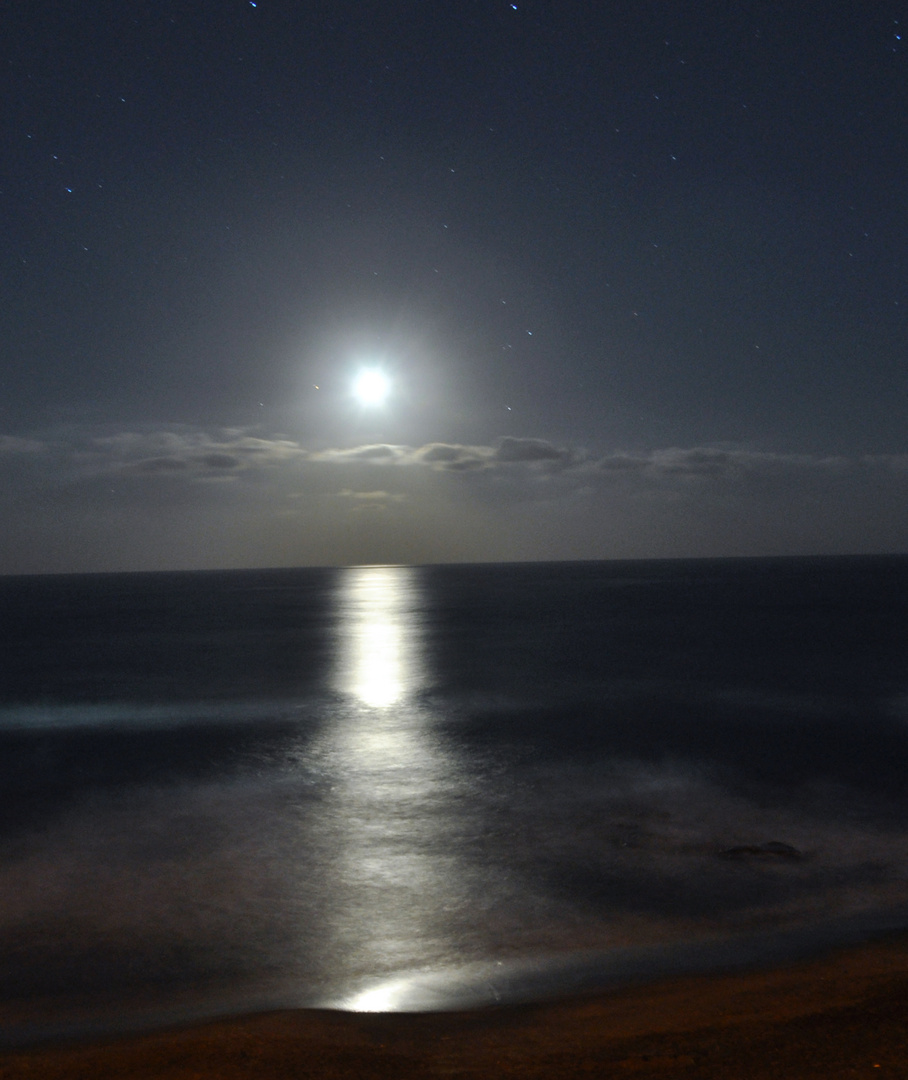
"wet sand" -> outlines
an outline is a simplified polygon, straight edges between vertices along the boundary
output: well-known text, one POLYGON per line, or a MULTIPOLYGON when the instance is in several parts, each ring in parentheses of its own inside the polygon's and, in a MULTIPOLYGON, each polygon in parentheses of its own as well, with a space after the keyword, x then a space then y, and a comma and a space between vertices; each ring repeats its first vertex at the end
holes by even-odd
POLYGON ((24 1077, 58 1080, 121 1078, 261 1078, 267 1080, 310 1078, 536 1077, 557 1080, 569 1077, 687 1077, 744 1080, 858 1077, 908 1077, 908 932, 887 940, 846 950, 815 960, 756 972, 680 978, 642 987, 544 1004, 505 1006, 460 1012, 408 1014, 299 1010, 240 1017, 148 1034, 0 1053, 0 1080, 24 1077))

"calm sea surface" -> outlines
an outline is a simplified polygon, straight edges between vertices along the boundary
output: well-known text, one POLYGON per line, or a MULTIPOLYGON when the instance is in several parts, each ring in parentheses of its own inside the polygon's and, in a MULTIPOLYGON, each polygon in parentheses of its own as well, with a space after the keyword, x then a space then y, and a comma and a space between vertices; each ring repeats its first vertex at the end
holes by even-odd
POLYGON ((908 924, 908 557, 638 562, 0 578, 0 1019, 8 1040, 278 1005, 389 1009, 441 1007, 604 985, 666 971, 758 962, 908 924))

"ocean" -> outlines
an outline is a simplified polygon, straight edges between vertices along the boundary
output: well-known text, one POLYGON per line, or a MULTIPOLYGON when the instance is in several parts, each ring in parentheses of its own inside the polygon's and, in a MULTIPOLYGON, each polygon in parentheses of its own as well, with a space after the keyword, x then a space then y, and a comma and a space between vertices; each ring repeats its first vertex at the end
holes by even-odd
POLYGON ((671 973, 765 963, 908 927, 908 557, 646 561, 128 574, 0 578, 0 1028, 7 1043, 289 1005, 384 1011, 451 1008, 588 990, 671 973))

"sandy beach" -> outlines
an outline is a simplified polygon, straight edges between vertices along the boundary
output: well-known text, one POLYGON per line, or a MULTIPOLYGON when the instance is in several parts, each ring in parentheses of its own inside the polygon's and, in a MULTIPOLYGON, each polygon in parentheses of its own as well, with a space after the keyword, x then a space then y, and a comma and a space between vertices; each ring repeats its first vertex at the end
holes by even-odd
POLYGON ((908 1076, 908 933, 884 941, 842 951, 817 960, 755 972, 689 977, 623 991, 540 1004, 506 1006, 452 1013, 390 1014, 300 1010, 239 1017, 155 1033, 10 1051, 0 1055, 0 1078, 168 1078, 239 1078, 432 1077, 661 1077, 670 1076, 746 1080, 767 1078, 908 1076))

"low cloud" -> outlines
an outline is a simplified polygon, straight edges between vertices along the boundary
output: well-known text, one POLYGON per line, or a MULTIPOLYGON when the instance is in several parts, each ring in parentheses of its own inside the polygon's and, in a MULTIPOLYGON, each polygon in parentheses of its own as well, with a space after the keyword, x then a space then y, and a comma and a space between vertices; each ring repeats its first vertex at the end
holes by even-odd
POLYGON ((399 502, 404 500, 405 496, 399 493, 391 493, 382 490, 360 491, 355 491, 344 489, 337 494, 339 498, 349 499, 363 503, 376 503, 399 502))
POLYGON ((461 471, 480 469, 485 467, 495 454, 491 447, 467 446, 456 444, 432 443, 413 451, 413 462, 424 464, 438 470, 461 471))
POLYGON ((129 463, 126 467, 140 473, 164 473, 188 469, 189 464, 186 460, 176 457, 156 457, 142 459, 134 463, 129 463))
POLYGON ((556 462, 565 465, 576 464, 582 457, 575 451, 559 447, 543 439, 505 437, 499 441, 495 455, 497 461, 505 463, 521 463, 556 462))
MULTIPOLYGON (((294 441, 279 437, 269 439, 250 435, 241 430, 227 429, 218 432, 181 428, 154 431, 126 432, 80 440, 73 445, 73 459, 79 462, 85 470, 94 472, 149 474, 184 473, 192 477, 278 467, 306 456, 306 451, 294 441)), ((60 440, 59 449, 64 450, 66 440, 60 440)))
MULTIPOLYGON (((45 462, 49 477, 61 484, 91 477, 172 477, 174 481, 191 482, 210 475, 298 477, 328 469, 341 476, 347 469, 416 470, 504 477, 518 485, 523 475, 531 490, 554 484, 567 491, 574 486, 589 490, 620 484, 630 490, 689 489, 691 485, 732 485, 752 479, 809 476, 830 478, 860 475, 908 475, 908 455, 860 455, 788 454, 723 447, 659 448, 644 452, 617 451, 597 457, 580 448, 563 446, 541 438, 505 436, 490 444, 427 443, 419 446, 383 443, 343 447, 310 448, 283 435, 269 436, 237 429, 208 430, 175 427, 156 430, 94 435, 70 432, 42 437, 0 436, 0 469, 45 462)), ((338 482, 336 491, 352 486, 338 482)))
POLYGON ((738 554, 777 554, 908 549, 908 455, 791 454, 729 446, 671 447, 597 454, 541 438, 508 436, 486 443, 367 444, 342 447, 311 447, 286 436, 255 430, 176 427, 115 432, 65 430, 24 436, 0 436, 0 511, 6 524, 0 543, 0 573, 31 568, 105 568, 112 558, 74 556, 79 531, 94 538, 85 549, 115 551, 118 565, 230 565, 272 565, 317 562, 636 557, 738 554), (174 533, 186 534, 184 554, 177 556, 174 533), (51 563, 46 554, 55 544, 58 552, 51 563))
POLYGON ((373 444, 364 446, 342 449, 328 449, 312 454, 314 460, 339 463, 350 462, 375 462, 385 464, 403 460, 408 454, 408 448, 386 444, 373 444))
POLYGON ((47 445, 41 440, 4 435, 0 435, 0 458, 16 456, 31 456, 43 454, 47 449, 47 445))
POLYGON ((586 489, 618 483, 638 489, 676 486, 683 491, 691 481, 701 484, 732 484, 752 478, 908 474, 908 455, 868 455, 788 454, 722 447, 659 448, 644 452, 617 451, 597 456, 577 447, 563 446, 541 438, 505 436, 490 444, 427 443, 419 446, 383 443, 343 447, 310 448, 282 435, 268 436, 239 429, 210 430, 177 427, 96 435, 69 432, 43 437, 0 436, 0 468, 27 462, 48 464, 48 473, 64 483, 95 476, 171 476, 187 482, 212 474, 299 476, 329 468, 341 475, 345 469, 365 468, 501 475, 514 479, 524 475, 532 485, 543 478, 570 488, 573 483, 586 489))
POLYGON ((598 471, 606 475, 635 474, 642 482, 661 483, 689 479, 706 479, 732 481, 750 476, 765 476, 800 473, 825 474, 862 467, 889 469, 891 460, 883 456, 851 459, 842 456, 771 453, 767 452, 694 447, 658 449, 638 454, 617 453, 604 456, 595 462, 598 471))

